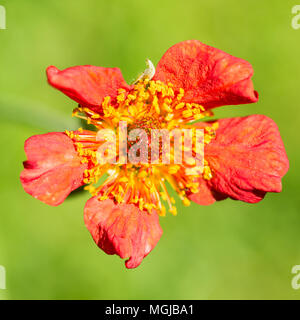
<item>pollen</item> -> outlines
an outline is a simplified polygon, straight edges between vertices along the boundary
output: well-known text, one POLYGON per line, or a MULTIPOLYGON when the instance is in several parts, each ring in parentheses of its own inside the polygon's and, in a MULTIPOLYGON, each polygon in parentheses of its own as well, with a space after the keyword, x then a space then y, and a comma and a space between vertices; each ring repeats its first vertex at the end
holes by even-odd
MULTIPOLYGON (((188 161, 182 164, 175 163, 172 147, 169 153, 160 149, 159 158, 164 154, 170 156, 170 163, 126 163, 119 161, 121 157, 119 147, 121 143, 117 134, 115 155, 116 161, 112 163, 99 163, 97 155, 99 149, 105 141, 97 139, 97 132, 106 128, 118 133, 119 121, 126 121, 128 134, 133 129, 142 129, 147 133, 149 144, 151 140, 152 129, 165 129, 170 131, 174 129, 186 129, 191 127, 188 123, 212 115, 203 106, 193 103, 187 103, 182 100, 185 93, 183 89, 175 89, 172 84, 151 80, 150 71, 138 79, 129 92, 120 87, 117 97, 113 98, 109 96, 105 97, 101 105, 102 112, 97 113, 85 107, 79 106, 73 111, 73 115, 93 125, 96 130, 92 131, 81 129, 74 131, 66 131, 67 135, 73 140, 75 148, 81 157, 81 162, 88 166, 84 173, 84 182, 88 185, 84 188, 100 200, 111 199, 118 203, 131 203, 150 214, 155 211, 163 217, 167 210, 175 216, 177 212, 174 199, 169 194, 169 189, 174 189, 185 206, 191 205, 187 194, 199 192, 197 179, 202 178, 208 180, 212 178, 213 174, 206 159, 202 168, 197 168, 194 161, 188 161), (99 184, 100 179, 105 181, 99 184)), ((210 143, 215 137, 218 123, 214 123, 204 129, 204 145, 210 143)), ((133 143, 127 143, 125 147, 127 153, 133 143)), ((149 145, 148 150, 151 154, 151 149, 149 145)))

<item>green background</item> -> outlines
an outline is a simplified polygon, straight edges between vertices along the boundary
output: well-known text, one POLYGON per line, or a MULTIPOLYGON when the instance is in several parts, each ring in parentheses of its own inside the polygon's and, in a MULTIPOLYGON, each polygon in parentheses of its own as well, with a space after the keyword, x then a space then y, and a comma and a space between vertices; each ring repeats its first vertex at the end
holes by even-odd
POLYGON ((0 30, 0 90, 1 124, 0 143, 1 149, 0 168, 1 172, 0 189, 1 214, 0 223, 0 264, 7 268, 7 290, 0 290, 0 298, 5 299, 264 299, 300 299, 300 292, 291 288, 292 267, 300 263, 299 135, 297 131, 299 124, 300 29, 294 30, 291 26, 293 1, 220 1, 110 0, 58 0, 40 1, 2 0, 0 4, 7 8, 7 30, 0 30), (75 193, 59 207, 50 207, 32 198, 23 191, 19 178, 25 156, 23 146, 25 139, 32 135, 78 127, 77 119, 69 117, 76 103, 46 84, 45 69, 49 64, 62 68, 85 64, 120 68, 129 83, 145 66, 145 58, 149 58, 156 64, 166 49, 177 42, 189 39, 196 39, 251 62, 255 70, 254 83, 260 94, 260 100, 257 104, 219 108, 215 113, 217 117, 230 117, 261 113, 273 118, 278 125, 290 160, 290 170, 283 180, 283 192, 279 194, 268 194, 262 202, 254 205, 231 200, 220 202, 208 207, 203 207, 193 204, 187 208, 179 206, 177 218, 170 215, 160 220, 164 233, 158 245, 136 270, 126 270, 120 257, 106 255, 96 247, 83 223, 83 208, 89 193, 75 193))

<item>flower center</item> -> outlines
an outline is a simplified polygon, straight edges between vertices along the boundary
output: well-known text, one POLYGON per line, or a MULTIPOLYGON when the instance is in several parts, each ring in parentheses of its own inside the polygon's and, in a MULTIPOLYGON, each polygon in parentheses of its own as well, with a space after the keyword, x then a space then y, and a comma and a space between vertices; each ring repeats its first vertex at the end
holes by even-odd
MULTIPOLYGON (((148 145, 142 150, 145 154, 141 154, 141 150, 137 150, 136 156, 140 157, 144 159, 147 158, 149 163, 151 163, 151 140, 155 137, 157 130, 162 129, 162 125, 158 118, 153 118, 148 116, 144 116, 146 117, 140 119, 133 123, 130 123, 127 128, 128 132, 128 137, 133 137, 133 139, 127 141, 127 150, 128 150, 139 141, 143 143, 148 145), (139 137, 141 133, 144 133, 146 136, 139 137), (142 141, 145 139, 142 139, 147 137, 146 141, 142 141)), ((158 141, 159 147, 158 153, 161 155, 162 151, 162 141, 158 141)))
POLYGON ((158 118, 152 118, 148 116, 144 117, 145 118, 140 119, 133 123, 130 123, 128 126, 128 132, 130 135, 130 131, 136 129, 141 129, 145 131, 148 135, 149 138, 151 135, 151 129, 161 129, 162 127, 161 123, 158 118))
MULTIPOLYGON (((201 176, 205 179, 210 179, 212 174, 206 160, 200 172, 195 164, 175 164, 174 161, 167 164, 159 163, 153 164, 149 162, 141 164, 125 163, 119 163, 120 155, 117 147, 116 152, 116 163, 100 164, 97 160, 97 151, 103 142, 97 140, 97 132, 89 131, 81 129, 75 132, 66 132, 73 141, 79 154, 82 158, 82 162, 88 165, 85 175, 84 183, 90 184, 85 188, 95 196, 99 196, 99 200, 112 199, 118 203, 132 203, 137 205, 141 210, 145 210, 151 213, 153 209, 163 216, 167 212, 163 203, 166 202, 171 213, 176 214, 176 208, 174 204, 174 200, 167 191, 166 182, 176 191, 185 205, 189 205, 188 194, 198 192, 198 180, 201 176), (97 181, 108 171, 109 176, 102 185, 96 186, 97 181)), ((169 132, 174 129, 186 129, 191 128, 188 123, 211 115, 211 111, 206 111, 201 105, 183 102, 184 89, 175 90, 172 84, 166 84, 162 82, 141 78, 129 92, 119 88, 117 98, 105 97, 102 104, 103 113, 96 113, 86 107, 80 107, 74 110, 73 115, 86 120, 89 124, 93 124, 97 130, 110 129, 117 133, 120 121, 125 121, 127 125, 127 132, 129 137, 136 129, 141 129, 145 132, 148 139, 148 155, 152 153, 150 145, 153 129, 165 130, 169 132)), ((204 129, 204 144, 209 143, 214 137, 216 127, 214 125, 204 129)), ((127 140, 127 153, 128 151, 139 139, 131 141, 127 140)), ((163 153, 160 141, 159 148, 159 159, 163 153)), ((121 141, 117 140, 117 146, 121 141)))

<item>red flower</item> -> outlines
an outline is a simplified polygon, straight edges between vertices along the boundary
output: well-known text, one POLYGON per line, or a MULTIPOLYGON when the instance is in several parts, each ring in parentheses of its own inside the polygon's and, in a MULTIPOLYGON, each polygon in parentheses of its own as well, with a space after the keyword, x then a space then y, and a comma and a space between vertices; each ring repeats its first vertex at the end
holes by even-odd
POLYGON ((47 204, 56 205, 61 204, 71 191, 85 184, 93 196, 87 203, 84 210, 85 223, 97 245, 109 254, 117 254, 122 258, 130 258, 126 262, 126 268, 136 268, 145 256, 154 248, 162 233, 157 217, 166 213, 161 200, 167 201, 171 213, 176 214, 176 209, 165 185, 166 180, 176 190, 185 205, 189 205, 189 199, 197 203, 206 205, 228 197, 252 203, 262 200, 267 192, 281 192, 281 179, 288 170, 288 159, 276 124, 270 118, 260 115, 195 123, 193 127, 204 129, 204 167, 202 173, 186 174, 194 166, 189 164, 175 165, 99 163, 97 151, 104 141, 97 139, 97 131, 104 128, 116 128, 120 120, 129 122, 128 129, 143 128, 149 133, 154 129, 191 128, 190 122, 212 115, 212 108, 224 105, 232 105, 257 102, 258 97, 251 80, 253 69, 249 63, 194 40, 176 44, 167 51, 158 64, 155 75, 151 67, 131 86, 125 82, 119 69, 88 66, 73 67, 61 71, 52 66, 47 69, 49 83, 80 104, 72 113, 94 125, 96 131, 80 130, 74 132, 50 133, 31 137, 24 143, 28 160, 24 162, 24 170, 21 175, 21 181, 26 192, 47 204), (94 185, 108 170, 109 176, 101 186, 94 185))

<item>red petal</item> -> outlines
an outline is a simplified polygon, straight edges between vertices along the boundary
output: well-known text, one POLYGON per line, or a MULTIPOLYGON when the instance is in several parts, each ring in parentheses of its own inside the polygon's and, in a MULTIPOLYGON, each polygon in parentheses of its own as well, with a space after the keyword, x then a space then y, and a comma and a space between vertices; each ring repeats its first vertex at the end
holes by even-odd
POLYGON ((116 254, 122 258, 129 258, 125 264, 127 268, 134 268, 139 266, 145 256, 153 249, 160 238, 162 233, 157 213, 148 214, 144 211, 140 211, 134 204, 116 204, 111 200, 99 201, 97 197, 92 197, 86 204, 84 211, 84 217, 85 223, 95 242, 102 250, 108 254, 116 254))
POLYGON ((21 182, 25 191, 34 197, 50 205, 56 206, 62 203, 71 191, 83 185, 83 173, 86 168, 86 164, 81 164, 80 159, 76 152, 71 139, 66 134, 57 132, 33 136, 26 140, 25 145, 25 150, 28 160, 24 162, 24 169, 21 174, 21 182))
POLYGON ((179 43, 169 48, 157 65, 156 73, 153 79, 162 81, 166 83, 171 82, 175 87, 175 89, 183 88, 185 91, 184 101, 198 103, 207 108, 211 108, 223 105, 232 105, 257 102, 258 98, 257 92, 253 90, 253 85, 251 79, 253 72, 252 66, 246 61, 228 54, 220 50, 206 45, 196 40, 191 40, 179 43))
POLYGON ((69 68, 61 71, 53 66, 47 67, 47 73, 49 84, 58 89, 75 101, 83 106, 88 107, 96 112, 101 112, 101 104, 105 96, 109 96, 114 97, 118 95, 117 89, 122 88, 128 89, 130 88, 124 80, 120 70, 117 68, 106 68, 87 65, 85 66, 78 66, 69 68))
POLYGON ((196 193, 190 193, 188 196, 189 199, 194 202, 200 205, 210 205, 214 203, 216 201, 222 200, 226 198, 226 196, 218 193, 208 186, 207 182, 203 179, 199 179, 198 181, 199 185, 198 192, 196 193))
MULTIPOLYGON (((287 171, 289 166, 287 155, 277 127, 273 120, 263 115, 253 115, 247 117, 223 119, 218 120, 219 126, 216 133, 216 139, 212 140, 205 148, 205 158, 208 162, 213 172, 213 178, 207 182, 209 188, 216 192, 235 199, 251 203, 255 203, 263 199, 267 192, 280 192, 282 188, 281 180, 287 171)), ((203 127, 203 123, 199 125, 203 127)))

